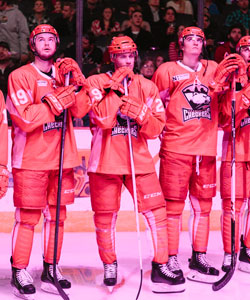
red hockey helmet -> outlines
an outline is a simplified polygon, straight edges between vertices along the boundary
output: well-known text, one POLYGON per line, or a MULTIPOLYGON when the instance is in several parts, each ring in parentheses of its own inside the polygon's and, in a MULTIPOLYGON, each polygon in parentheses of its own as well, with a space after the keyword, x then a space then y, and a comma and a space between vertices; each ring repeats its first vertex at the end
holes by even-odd
POLYGON ((121 53, 130 52, 135 52, 137 55, 137 47, 133 40, 130 37, 126 36, 121 36, 117 37, 114 37, 111 42, 110 46, 108 48, 110 55, 121 53))
POLYGON ((32 51, 34 52, 35 50, 34 45, 35 39, 34 39, 38 34, 45 33, 51 33, 55 35, 56 39, 56 43, 57 47, 58 47, 60 43, 59 36, 55 28, 52 26, 48 24, 41 24, 34 28, 30 35, 29 40, 29 45, 32 51))
POLYGON ((250 36, 243 36, 239 41, 236 47, 237 54, 238 53, 239 53, 242 47, 246 46, 250 46, 250 36))
POLYGON ((206 46, 206 40, 204 32, 199 27, 191 26, 192 27, 188 27, 184 28, 180 35, 179 39, 179 43, 180 47, 182 44, 183 46, 184 40, 187 36, 192 35, 200 36, 203 40, 204 46, 206 46))

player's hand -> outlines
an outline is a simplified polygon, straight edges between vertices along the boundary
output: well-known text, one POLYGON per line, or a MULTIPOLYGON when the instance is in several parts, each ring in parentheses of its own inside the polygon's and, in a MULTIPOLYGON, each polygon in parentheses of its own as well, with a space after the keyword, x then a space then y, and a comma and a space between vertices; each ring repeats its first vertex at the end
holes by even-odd
POLYGON ((0 199, 5 196, 5 195, 7 191, 8 185, 9 173, 6 167, 7 166, 0 165, 0 199))
POLYGON ((42 102, 46 102, 50 107, 54 115, 59 116, 63 111, 65 109, 72 106, 75 102, 75 87, 71 85, 70 86, 64 87, 60 87, 54 90, 54 92, 48 94, 43 97, 42 102))
POLYGON ((146 104, 138 99, 134 97, 128 96, 124 96, 120 99, 124 102, 123 103, 120 108, 121 113, 133 119, 141 126, 145 124, 148 120, 150 112, 150 110, 146 104))
POLYGON ((106 83, 105 82, 104 89, 107 93, 108 92, 111 90, 117 92, 118 96, 124 95, 125 92, 124 87, 122 82, 127 76, 128 80, 132 80, 134 76, 134 71, 127 67, 120 67, 114 72, 110 80, 106 83))
POLYGON ((64 82, 65 80, 65 75, 70 72, 71 73, 70 80, 70 84, 74 85, 75 86, 84 86, 86 80, 79 67, 79 66, 76 61, 71 58, 61 58, 63 59, 58 59, 56 63, 55 64, 56 68, 58 68, 59 75, 61 82, 64 82))
POLYGON ((246 71, 246 64, 243 58, 238 54, 231 54, 227 56, 218 64, 217 69, 216 69, 213 81, 209 84, 213 87, 218 90, 222 89, 227 87, 227 86, 232 80, 233 73, 235 73, 236 78, 235 78, 237 82, 241 82, 242 86, 246 85, 247 80, 246 71))

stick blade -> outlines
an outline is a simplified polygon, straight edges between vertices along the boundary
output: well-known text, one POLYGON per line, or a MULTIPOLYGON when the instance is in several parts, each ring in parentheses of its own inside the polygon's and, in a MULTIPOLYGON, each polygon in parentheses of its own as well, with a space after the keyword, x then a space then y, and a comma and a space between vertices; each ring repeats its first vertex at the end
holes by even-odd
POLYGON ((234 273, 235 269, 235 267, 231 267, 225 274, 221 279, 213 283, 212 286, 213 291, 217 291, 223 288, 231 279, 234 273))

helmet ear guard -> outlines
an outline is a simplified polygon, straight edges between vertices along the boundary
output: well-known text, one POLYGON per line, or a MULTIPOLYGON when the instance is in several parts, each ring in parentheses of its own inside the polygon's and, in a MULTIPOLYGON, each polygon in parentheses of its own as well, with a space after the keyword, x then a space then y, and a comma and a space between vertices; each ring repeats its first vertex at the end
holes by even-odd
POLYGON ((60 41, 59 36, 55 28, 52 26, 48 24, 41 24, 34 28, 30 35, 29 40, 29 44, 30 48, 34 53, 35 51, 35 46, 34 48, 35 42, 35 38, 38 34, 45 33, 50 33, 54 35, 55 35, 56 39, 56 43, 57 47, 60 45, 60 41))
POLYGON ((243 36, 239 41, 236 46, 236 52, 239 53, 240 53, 241 47, 248 46, 250 46, 250 36, 243 36))
POLYGON ((206 40, 204 32, 198 27, 192 26, 190 27, 188 27, 184 28, 179 37, 178 41, 180 46, 183 46, 184 44, 184 39, 189 35, 193 35, 200 36, 203 40, 203 46, 206 47, 206 40))

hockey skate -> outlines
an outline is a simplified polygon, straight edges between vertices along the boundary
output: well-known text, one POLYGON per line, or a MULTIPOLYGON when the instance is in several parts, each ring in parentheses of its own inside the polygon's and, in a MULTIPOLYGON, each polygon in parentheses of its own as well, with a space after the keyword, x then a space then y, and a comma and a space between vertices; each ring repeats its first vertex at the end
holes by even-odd
MULTIPOLYGON (((54 283, 53 272, 53 264, 49 264, 44 261, 43 264, 44 266, 43 271, 41 277, 41 281, 42 281, 41 285, 41 289, 46 292, 54 294, 58 294, 58 291, 54 283)), ((66 279, 64 278, 59 270, 58 266, 56 266, 56 275, 59 283, 61 287, 68 296, 69 292, 68 290, 71 288, 71 283, 66 279)))
POLYGON ((189 280, 206 283, 212 283, 218 280, 219 270, 211 266, 208 262, 206 258, 206 253, 193 251, 191 260, 190 258, 189 261, 189 268, 191 269, 187 277, 189 280))
POLYGON ((114 263, 110 263, 112 264, 103 263, 104 267, 104 278, 103 282, 105 286, 107 286, 108 289, 111 293, 113 290, 113 289, 117 282, 117 261, 112 262, 114 263))
POLYGON ((229 253, 224 252, 226 253, 224 253, 224 258, 222 266, 222 271, 227 272, 231 269, 232 257, 233 256, 229 253))
POLYGON ((168 269, 172 272, 177 275, 179 275, 183 276, 183 272, 180 267, 179 262, 177 258, 177 255, 172 255, 170 256, 169 256, 167 264, 168 269))
POLYGON ((246 247, 243 240, 243 235, 241 238, 241 246, 239 258, 239 264, 238 269, 244 272, 250 273, 250 249, 246 247))
POLYGON ((185 289, 185 278, 181 275, 177 275, 169 270, 167 264, 161 264, 154 262, 152 262, 151 280, 152 282, 152 291, 155 293, 172 293, 183 292, 185 289))
POLYGON ((14 295, 20 298, 28 300, 35 300, 34 295, 35 297, 36 290, 33 284, 33 280, 31 276, 26 270, 27 269, 19 269, 12 267, 12 275, 11 284, 13 288, 13 291, 14 295))

